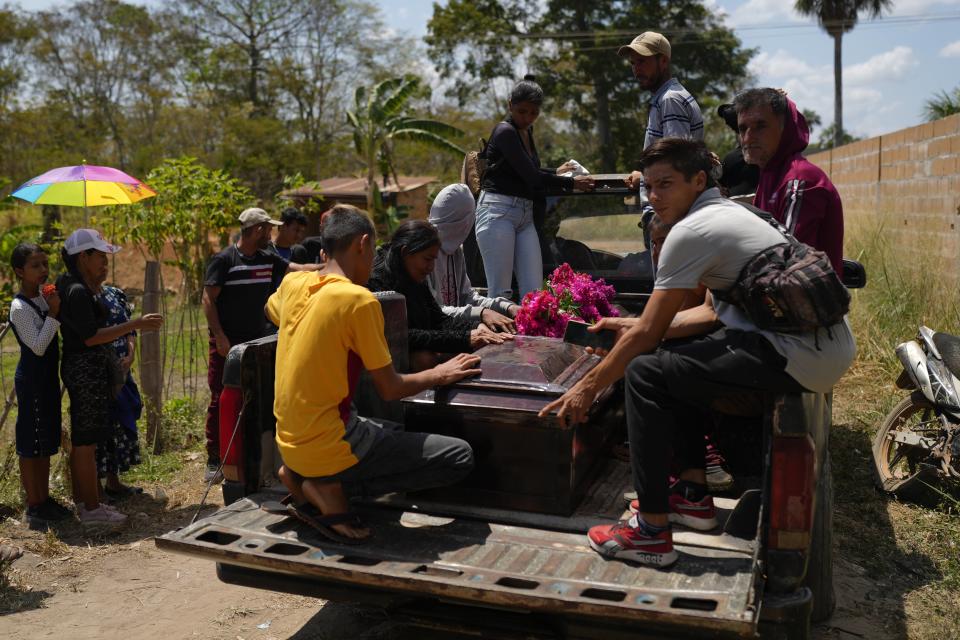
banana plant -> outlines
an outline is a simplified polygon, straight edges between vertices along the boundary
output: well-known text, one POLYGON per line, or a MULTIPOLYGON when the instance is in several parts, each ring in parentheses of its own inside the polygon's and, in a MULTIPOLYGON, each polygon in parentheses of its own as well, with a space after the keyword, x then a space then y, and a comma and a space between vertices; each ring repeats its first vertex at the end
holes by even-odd
POLYGON ((384 206, 376 181, 378 171, 385 176, 390 176, 399 185, 396 168, 395 141, 402 140, 420 142, 462 157, 466 152, 451 140, 464 135, 460 129, 439 121, 407 115, 409 101, 419 87, 420 81, 414 76, 407 75, 382 81, 369 90, 364 86, 357 87, 354 96, 354 108, 347 111, 347 121, 352 130, 355 152, 367 170, 366 185, 367 207, 376 222, 382 229, 389 233, 396 222, 384 206))

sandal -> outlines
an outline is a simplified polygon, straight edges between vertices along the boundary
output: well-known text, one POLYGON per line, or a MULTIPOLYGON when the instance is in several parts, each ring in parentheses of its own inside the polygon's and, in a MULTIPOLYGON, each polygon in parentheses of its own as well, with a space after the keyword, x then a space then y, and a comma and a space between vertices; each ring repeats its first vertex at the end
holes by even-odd
POLYGON ((363 538, 353 538, 345 536, 336 531, 332 527, 339 524, 347 524, 357 528, 363 528, 364 524, 356 513, 349 512, 337 514, 323 515, 313 504, 294 505, 291 500, 290 504, 272 501, 261 503, 261 509, 271 514, 292 516, 306 524, 332 542, 347 545, 355 545, 362 544, 371 537, 369 535, 363 538))
POLYGON ((23 555, 23 551, 21 548, 6 544, 0 544, 0 565, 4 565, 8 563, 11 563, 19 558, 23 555))

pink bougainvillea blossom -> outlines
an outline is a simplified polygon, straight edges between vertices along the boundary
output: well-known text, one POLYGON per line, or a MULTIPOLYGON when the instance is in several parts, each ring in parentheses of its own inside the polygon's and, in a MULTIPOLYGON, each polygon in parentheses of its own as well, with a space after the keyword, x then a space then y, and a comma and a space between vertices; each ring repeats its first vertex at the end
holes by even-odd
POLYGON ((562 337, 568 322, 572 319, 589 323, 593 323, 604 317, 618 316, 618 311, 611 305, 616 292, 613 286, 605 284, 603 279, 593 280, 589 275, 576 272, 565 262, 556 268, 547 281, 544 289, 527 293, 524 298, 516 318, 517 330, 522 335, 562 337))

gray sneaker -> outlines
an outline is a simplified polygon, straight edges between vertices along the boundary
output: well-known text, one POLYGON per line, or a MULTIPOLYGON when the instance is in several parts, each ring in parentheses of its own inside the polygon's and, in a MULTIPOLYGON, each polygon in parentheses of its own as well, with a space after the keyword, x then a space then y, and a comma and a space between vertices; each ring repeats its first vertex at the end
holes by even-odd
POLYGON ((222 482, 224 478, 221 470, 220 469, 220 464, 215 462, 209 462, 207 463, 204 475, 204 482, 210 484, 218 484, 222 482))
POLYGON ((127 521, 127 516, 111 508, 104 504, 100 504, 96 509, 88 510, 82 504, 77 506, 78 515, 81 524, 85 529, 109 531, 114 531, 123 527, 127 521))
POLYGON ((708 489, 711 493, 718 493, 730 490, 734 484, 734 477, 719 464, 712 464, 708 463, 706 467, 706 482, 708 489))
POLYGON ((707 438, 705 462, 706 482, 708 489, 711 493, 717 493, 730 490, 734 484, 734 477, 726 470, 726 460, 713 443, 707 438))

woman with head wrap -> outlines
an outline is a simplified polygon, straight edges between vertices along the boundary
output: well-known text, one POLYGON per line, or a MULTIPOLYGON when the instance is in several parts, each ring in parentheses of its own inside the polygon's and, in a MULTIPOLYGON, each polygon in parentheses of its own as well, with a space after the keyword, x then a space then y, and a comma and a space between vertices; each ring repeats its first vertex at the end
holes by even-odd
POLYGON ((468 275, 462 245, 472 229, 475 219, 475 202, 469 187, 464 184, 451 184, 439 192, 431 208, 428 221, 437 228, 441 244, 434 270, 427 278, 428 287, 445 314, 455 318, 469 320, 473 328, 482 323, 495 331, 515 332, 514 318, 520 307, 504 297, 489 298, 479 295, 472 287, 468 275))

